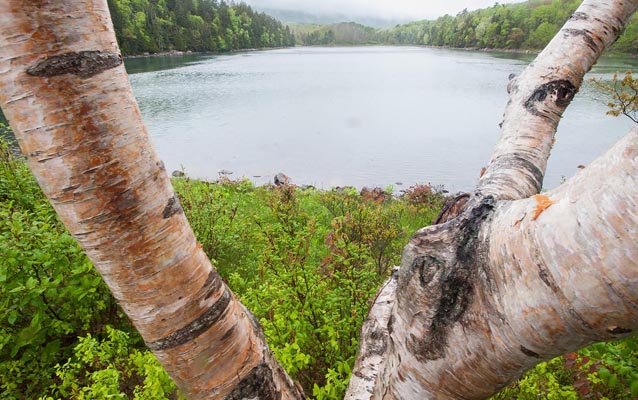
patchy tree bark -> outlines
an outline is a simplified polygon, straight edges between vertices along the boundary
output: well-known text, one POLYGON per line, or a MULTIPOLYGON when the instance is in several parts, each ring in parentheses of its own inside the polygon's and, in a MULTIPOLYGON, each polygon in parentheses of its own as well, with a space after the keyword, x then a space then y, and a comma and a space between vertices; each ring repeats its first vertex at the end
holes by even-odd
POLYGON ((638 330, 638 133, 636 129, 592 165, 555 190, 539 195, 547 162, 561 115, 579 89, 585 75, 606 47, 614 41, 638 5, 638 1, 585 1, 545 50, 508 87, 510 96, 502 125, 502 135, 489 164, 460 216, 417 232, 404 251, 401 266, 384 287, 363 327, 361 347, 347 395, 347 399, 417 399, 426 398, 481 399, 492 395, 537 363, 595 342, 619 338, 638 330), (382 350, 370 353, 370 347, 382 350))
POLYGON ((497 145, 487 168, 480 180, 477 189, 484 195, 493 195, 499 199, 521 199, 534 195, 540 191, 558 122, 581 85, 585 73, 589 71, 604 50, 615 41, 636 8, 636 1, 600 0, 596 1, 584 1, 556 36, 519 77, 515 77, 507 86, 510 97, 505 111, 501 138, 497 145))
POLYGON ((176 383, 190 399, 209 398, 299 399, 304 397, 274 359, 255 320, 224 284, 199 246, 176 198, 164 167, 152 147, 130 87, 113 31, 106 0, 25 1, 3 0, 0 4, 0 102, 32 171, 66 226, 88 255, 137 329, 176 383))
MULTIPOLYGON (((485 398, 538 362, 598 340, 622 337, 638 330, 638 150, 638 132, 632 132, 601 158, 557 189, 538 195, 560 116, 580 87, 583 78, 605 47, 612 43, 638 5, 638 1, 586 0, 543 53, 509 86, 510 98, 502 126, 502 137, 483 176, 457 216, 443 215, 440 224, 419 230, 405 248, 402 263, 378 294, 363 330, 360 353, 347 396, 353 399, 485 398)), ((163 166, 153 150, 130 89, 115 40, 105 0, 17 1, 0 1, 0 101, 35 176, 67 227, 85 250, 144 339, 188 398, 267 399, 304 398, 269 352, 257 323, 219 278, 193 236, 163 166)))
POLYGON ((498 201, 475 194, 468 209, 453 221, 419 230, 406 248, 398 276, 391 278, 397 289, 376 302, 363 330, 362 346, 347 398, 436 398, 481 399, 493 394, 538 362, 582 347, 595 341, 610 340, 631 334, 638 329, 638 197, 638 130, 634 130, 605 155, 560 187, 541 196, 518 201, 498 201), (384 352, 370 357, 365 347, 384 342, 384 352))

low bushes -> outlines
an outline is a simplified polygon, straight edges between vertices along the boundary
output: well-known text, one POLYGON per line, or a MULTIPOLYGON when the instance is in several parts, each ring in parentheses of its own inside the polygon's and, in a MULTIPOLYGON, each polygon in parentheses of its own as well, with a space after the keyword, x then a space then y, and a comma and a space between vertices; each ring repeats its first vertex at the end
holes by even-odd
MULTIPOLYGON (((400 257, 402 248, 414 230, 431 223, 444 201, 442 194, 426 185, 412 187, 399 199, 382 190, 364 192, 363 197, 353 189, 326 191, 304 190, 288 185, 280 187, 256 187, 247 181, 223 181, 212 183, 182 178, 173 180, 182 205, 200 243, 231 288, 261 321, 267 340, 281 363, 310 396, 319 399, 342 399, 355 358, 360 328, 374 295, 400 257)), ((0 141, 0 389, 3 399, 100 399, 105 398, 176 399, 181 396, 116 304, 98 274, 60 222, 51 206, 41 193, 24 162, 14 157, 5 142, 0 141)), ((539 365, 494 399, 574 398, 579 399, 638 399, 638 343, 635 337, 618 342, 596 345, 539 365)))

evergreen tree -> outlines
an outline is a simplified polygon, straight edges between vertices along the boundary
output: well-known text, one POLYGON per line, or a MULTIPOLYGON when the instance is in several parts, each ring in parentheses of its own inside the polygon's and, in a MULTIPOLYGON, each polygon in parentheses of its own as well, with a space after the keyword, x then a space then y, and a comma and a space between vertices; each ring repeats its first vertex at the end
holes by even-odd
POLYGON ((214 0, 108 0, 108 5, 111 13, 116 34, 122 51, 125 55, 162 52, 174 50, 185 51, 226 51, 240 49, 291 46, 295 45, 294 36, 288 27, 268 15, 256 12, 245 3, 231 4, 214 0))

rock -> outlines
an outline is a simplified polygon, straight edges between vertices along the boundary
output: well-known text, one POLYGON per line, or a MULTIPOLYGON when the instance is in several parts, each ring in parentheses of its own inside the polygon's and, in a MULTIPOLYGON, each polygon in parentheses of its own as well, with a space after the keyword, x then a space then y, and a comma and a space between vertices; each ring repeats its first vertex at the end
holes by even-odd
POLYGON ((290 178, 286 175, 282 173, 277 173, 274 178, 274 184, 277 186, 284 186, 290 184, 290 178))
POLYGON ((312 185, 303 185, 302 184, 301 189, 305 191, 306 190, 316 190, 316 187, 312 185))
POLYGON ((176 170, 172 172, 172 176, 175 177, 184 177, 185 175, 184 171, 176 170))

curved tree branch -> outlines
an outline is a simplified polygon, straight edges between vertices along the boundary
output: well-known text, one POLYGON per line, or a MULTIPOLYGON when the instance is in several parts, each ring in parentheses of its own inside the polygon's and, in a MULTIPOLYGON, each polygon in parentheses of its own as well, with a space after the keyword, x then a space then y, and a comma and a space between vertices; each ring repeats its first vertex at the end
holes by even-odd
POLYGON ((384 287, 364 326, 360 353, 346 399, 484 399, 497 392, 539 362, 583 347, 593 342, 620 338, 638 331, 638 169, 638 128, 604 155, 559 188, 538 197, 513 201, 496 201, 491 197, 474 196, 464 213, 452 221, 420 230, 405 248, 397 282, 384 287))
POLYGON ((518 199, 525 198, 540 192, 556 129, 562 115, 581 85, 585 74, 589 71, 604 50, 616 40, 629 18, 638 6, 638 1, 602 0, 585 0, 556 36, 520 76, 513 79, 508 86, 510 97, 505 111, 501 136, 485 172, 480 179, 477 189, 485 195, 491 195, 498 199, 518 199))
POLYGON ((347 399, 485 399, 540 361, 600 341, 632 334, 638 327, 638 247, 638 201, 638 138, 635 130, 601 158, 555 191, 529 198, 540 191, 556 128, 561 116, 582 83, 583 77, 606 47, 614 41, 638 5, 638 1, 585 1, 545 50, 508 88, 510 94, 501 137, 490 163, 461 214, 448 222, 419 230, 405 248, 394 293, 381 293, 392 302, 376 301, 364 327, 359 356, 347 399), (377 343, 385 343, 381 352, 368 352, 377 343))

